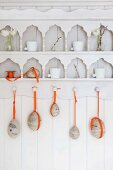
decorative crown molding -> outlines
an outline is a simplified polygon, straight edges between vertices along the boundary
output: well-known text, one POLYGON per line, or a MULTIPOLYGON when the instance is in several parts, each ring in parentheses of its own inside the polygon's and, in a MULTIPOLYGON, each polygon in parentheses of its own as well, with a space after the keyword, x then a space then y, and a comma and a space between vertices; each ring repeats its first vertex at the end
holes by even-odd
POLYGON ((113 9, 106 10, 100 9, 91 10, 87 9, 78 9, 74 11, 70 12, 63 11, 60 9, 52 9, 48 11, 44 12, 40 11, 38 11, 35 9, 17 10, 19 9, 6 10, 0 9, 0 20, 19 20, 56 20, 67 20, 71 21, 76 20, 86 20, 91 21, 96 20, 100 21, 105 20, 113 20, 113 9))
POLYGON ((87 0, 81 1, 83 0, 63 1, 42 1, 36 0, 38 1, 29 0, 26 2, 20 2, 19 0, 17 1, 15 0, 8 2, 8 0, 5 0, 0 2, 0 9, 8 10, 11 9, 17 9, 21 10, 28 9, 36 9, 43 12, 53 9, 60 9, 64 11, 70 12, 78 9, 102 9, 106 10, 109 9, 113 9, 113 1, 107 0, 106 1, 100 0, 96 0, 90 1, 92 0, 85 1, 87 0))

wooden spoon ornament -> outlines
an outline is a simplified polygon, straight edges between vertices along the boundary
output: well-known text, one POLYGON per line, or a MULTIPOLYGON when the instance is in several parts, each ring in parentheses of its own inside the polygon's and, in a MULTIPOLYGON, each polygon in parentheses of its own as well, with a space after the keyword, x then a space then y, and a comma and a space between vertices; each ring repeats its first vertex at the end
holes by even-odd
POLYGON ((18 121, 16 119, 16 89, 14 86, 13 91, 13 99, 14 97, 13 102, 13 117, 11 121, 9 122, 8 129, 8 133, 10 137, 15 138, 19 135, 20 131, 20 125, 18 121))
POLYGON ((57 90, 61 88, 58 88, 54 87, 53 90, 53 97, 54 99, 52 104, 50 108, 50 114, 54 117, 58 116, 60 114, 60 110, 58 104, 56 102, 57 94, 57 90))
POLYGON ((97 116, 92 118, 90 122, 90 129, 92 136, 93 136, 98 139, 102 138, 104 136, 105 130, 104 124, 102 120, 99 118, 100 114, 100 102, 99 97, 100 99, 100 93, 99 88, 96 88, 97 96, 97 116))
POLYGON ((69 131, 69 135, 73 140, 74 138, 74 140, 79 138, 80 134, 80 132, 77 126, 76 125, 76 105, 77 101, 76 96, 75 88, 73 89, 74 101, 74 125, 69 131))
POLYGON ((33 112, 31 112, 28 118, 28 119, 27 123, 30 129, 34 131, 37 131, 40 127, 40 120, 41 122, 40 116, 37 110, 37 87, 33 87, 34 97, 34 108, 33 112))

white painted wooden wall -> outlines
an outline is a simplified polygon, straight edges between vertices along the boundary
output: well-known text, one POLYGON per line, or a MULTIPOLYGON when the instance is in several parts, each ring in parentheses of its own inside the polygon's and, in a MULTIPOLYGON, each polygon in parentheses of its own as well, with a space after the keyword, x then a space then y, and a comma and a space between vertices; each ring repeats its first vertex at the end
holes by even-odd
POLYGON ((17 91, 17 119, 19 120, 21 127, 21 133, 16 139, 12 139, 8 136, 7 131, 7 125, 11 118, 12 108, 12 87, 11 83, 4 81, 4 83, 0 83, 0 144, 1 148, 0 157, 0 169, 5 170, 10 170, 14 169, 19 170, 38 170, 46 170, 44 169, 53 170, 76 170, 74 169, 83 170, 98 170, 111 170, 113 167, 113 161, 112 163, 113 155, 113 113, 113 99, 109 98, 110 93, 110 89, 112 92, 113 85, 104 84, 102 88, 101 97, 101 112, 100 116, 104 121, 106 130, 105 135, 101 140, 96 139, 90 135, 89 130, 89 124, 90 118, 96 114, 96 95, 94 89, 99 84, 93 84, 82 83, 82 85, 79 83, 75 83, 67 82, 67 84, 64 82, 54 83, 48 82, 40 82, 38 90, 38 109, 42 119, 40 131, 34 132, 29 129, 27 125, 27 118, 30 112, 32 112, 33 108, 32 88, 33 84, 31 81, 29 83, 25 81, 16 83, 17 91), (80 137, 78 140, 74 140, 70 139, 68 133, 70 128, 73 124, 73 104, 72 87, 76 86, 78 90, 77 91, 78 102, 77 109, 77 125, 80 130, 80 137), (50 105, 52 100, 52 84, 62 87, 58 94, 58 99, 57 101, 59 105, 61 113, 58 117, 52 118, 49 112, 50 105), (105 95, 104 91, 109 92, 105 95))

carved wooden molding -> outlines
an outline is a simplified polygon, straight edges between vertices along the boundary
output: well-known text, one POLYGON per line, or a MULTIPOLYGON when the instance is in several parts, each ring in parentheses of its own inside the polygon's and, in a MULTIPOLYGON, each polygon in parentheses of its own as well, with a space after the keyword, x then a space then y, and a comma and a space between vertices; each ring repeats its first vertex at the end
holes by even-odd
POLYGON ((84 1, 80 0, 82 1, 76 0, 78 1, 68 1, 70 0, 66 1, 65 0, 63 1, 42 1, 36 0, 38 1, 34 0, 35 1, 29 0, 25 2, 20 1, 12 0, 10 2, 7 0, 5 0, 0 2, 0 8, 3 9, 18 9, 22 10, 27 9, 34 9, 34 8, 40 11, 47 11, 51 9, 60 9, 64 11, 73 11, 77 9, 106 9, 104 10, 109 9, 113 9, 113 1, 107 0, 105 1, 101 0, 97 1, 99 0, 90 1, 92 0, 85 1, 87 0, 84 1))
POLYGON ((70 12, 63 11, 60 9, 52 9, 46 12, 42 12, 38 11, 35 9, 17 10, 19 9, 6 10, 0 9, 0 20, 8 20, 6 21, 13 20, 32 20, 51 20, 67 20, 71 21, 76 20, 76 21, 81 20, 93 21, 94 20, 113 20, 113 9, 106 10, 100 9, 91 10, 87 9, 80 9, 70 12))

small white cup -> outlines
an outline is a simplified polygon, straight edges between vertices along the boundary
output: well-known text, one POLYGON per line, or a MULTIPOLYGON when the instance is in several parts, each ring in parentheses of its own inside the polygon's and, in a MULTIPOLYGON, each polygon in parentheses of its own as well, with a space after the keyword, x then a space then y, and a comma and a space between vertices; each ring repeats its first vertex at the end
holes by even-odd
POLYGON ((73 50, 76 51, 83 51, 84 49, 84 42, 82 41, 74 41, 73 44, 73 50))
POLYGON ((34 52, 38 50, 38 45, 37 41, 27 41, 27 50, 30 52, 34 52))
POLYGON ((60 68, 51 68, 50 71, 51 78, 55 79, 59 79, 60 77, 60 68))
POLYGON ((105 78, 105 68, 96 68, 95 71, 96 78, 105 78))

